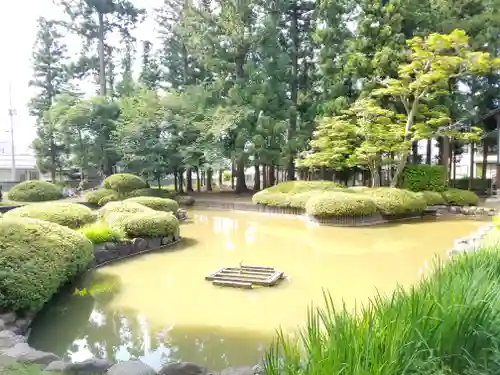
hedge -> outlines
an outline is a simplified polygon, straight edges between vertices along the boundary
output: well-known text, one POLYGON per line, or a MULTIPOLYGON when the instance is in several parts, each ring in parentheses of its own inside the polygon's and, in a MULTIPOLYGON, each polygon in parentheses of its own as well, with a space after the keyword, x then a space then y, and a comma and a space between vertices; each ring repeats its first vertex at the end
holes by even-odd
POLYGON ((443 166, 438 165, 416 164, 411 165, 407 165, 403 171, 399 187, 416 192, 425 191, 430 191, 441 192, 445 190, 447 186, 446 177, 446 171, 443 166))
POLYGON ((107 203, 112 202, 120 201, 121 200, 117 192, 112 191, 112 194, 102 197, 98 202, 98 206, 102 207, 106 205, 107 203))
POLYGON ((479 203, 479 199, 477 195, 471 191, 458 189, 449 189, 441 193, 443 196, 447 203, 451 205, 466 206, 472 205, 473 207, 479 203))
POLYGON ((172 213, 153 211, 146 213, 116 213, 109 215, 106 219, 109 225, 124 232, 126 236, 130 238, 141 237, 156 237, 179 236, 179 223, 177 219, 172 213))
POLYGON ((328 192, 324 193, 318 194, 309 199, 306 204, 306 213, 311 216, 322 218, 349 216, 368 216, 377 212, 377 208, 374 202, 370 197, 359 194, 346 193, 340 192, 328 192))
POLYGON ((426 201, 420 196, 415 193, 406 190, 394 188, 386 188, 383 187, 379 188, 375 188, 362 190, 362 194, 371 197, 380 212, 386 215, 396 215, 421 212, 427 207, 426 201))
POLYGON ((424 191, 417 193, 417 194, 423 198, 428 206, 439 205, 444 205, 447 203, 445 199, 441 193, 430 191, 424 191))
POLYGON ((122 195, 138 189, 146 188, 147 184, 143 179, 138 176, 132 174, 124 173, 118 173, 120 174, 115 174, 108 177, 104 180, 104 187, 115 191, 122 195))
POLYGON ((112 213, 153 213, 153 210, 145 206, 135 202, 125 201, 119 201, 117 202, 111 202, 107 204, 98 210, 100 215, 105 217, 112 213))
POLYGON ((310 192, 306 192, 294 194, 290 196, 289 201, 289 206, 293 208, 297 208, 304 209, 306 208, 306 205, 310 198, 320 193, 316 191, 308 191, 310 192))
POLYGON ((125 200, 124 202, 133 202, 138 203, 157 211, 160 211, 176 213, 179 208, 179 204, 174 200, 165 198, 151 197, 136 197, 130 198, 125 200))
POLYGON ((252 202, 255 204, 259 204, 268 206, 281 207, 290 207, 290 199, 292 195, 278 192, 271 192, 266 189, 261 191, 257 193, 252 196, 252 202))
POLYGON ((280 183, 276 185, 263 190, 268 192, 275 193, 283 193, 294 194, 306 192, 311 191, 328 191, 332 190, 336 191, 340 188, 344 188, 344 186, 336 183, 332 181, 327 181, 322 180, 318 181, 289 181, 280 183))
POLYGON ((103 198, 117 194, 111 190, 103 188, 95 190, 86 193, 84 197, 86 201, 92 204, 98 205, 100 200, 103 198))
POLYGON ((175 192, 170 191, 163 189, 145 188, 141 188, 143 189, 138 189, 134 190, 129 193, 127 193, 127 197, 152 197, 167 198, 171 199, 175 198, 175 192))
POLYGON ((0 310, 9 311, 37 311, 57 292, 60 287, 85 270, 93 258, 93 247, 91 242, 80 234, 68 228, 56 224, 34 219, 14 218, 3 216, 0 220, 0 280, 0 310))
POLYGON ((74 229, 79 228, 84 225, 94 222, 97 217, 96 213, 89 208, 81 204, 64 202, 46 202, 44 203, 35 203, 19 207, 9 211, 5 215, 5 217, 14 218, 27 218, 38 219, 58 224, 74 229))
POLYGON ((40 202, 56 200, 63 198, 62 191, 55 185, 45 181, 33 180, 20 183, 14 186, 8 193, 8 199, 13 201, 24 202, 40 202))

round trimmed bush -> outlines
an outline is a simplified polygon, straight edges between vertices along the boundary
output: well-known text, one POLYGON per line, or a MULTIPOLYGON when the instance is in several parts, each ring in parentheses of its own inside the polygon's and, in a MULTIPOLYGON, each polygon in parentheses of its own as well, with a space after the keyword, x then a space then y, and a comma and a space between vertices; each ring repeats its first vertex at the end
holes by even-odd
POLYGON ((342 192, 328 192, 314 195, 306 202, 306 211, 308 215, 321 218, 351 216, 366 216, 371 215, 377 212, 377 208, 374 202, 370 197, 359 194, 346 193, 342 192))
POLYGON ((294 194, 289 197, 289 206, 293 208, 297 208, 304 209, 306 208, 306 205, 309 199, 315 195, 320 194, 320 192, 314 191, 309 191, 311 192, 306 192, 294 194))
POLYGON ((115 213, 126 213, 130 214, 135 213, 154 213, 155 211, 145 206, 135 202, 125 201, 119 201, 117 202, 110 202, 106 204, 106 205, 99 209, 99 214, 105 217, 110 214, 115 213))
POLYGON ((37 311, 57 292, 60 287, 85 270, 93 258, 93 247, 91 242, 80 234, 66 227, 44 221, 33 219, 11 218, 5 216, 0 219, 0 280, 0 310, 9 311, 37 311))
POLYGON ((128 197, 142 197, 140 196, 149 197, 153 197, 166 198, 173 199, 175 196, 175 192, 170 191, 162 189, 144 188, 140 189, 138 189, 134 190, 127 194, 128 197))
POLYGON ((151 197, 136 197, 130 198, 125 200, 125 202, 133 202, 138 203, 157 211, 160 211, 176 213, 179 208, 179 204, 174 200, 165 198, 151 197))
POLYGON ((173 235, 178 236, 179 234, 179 223, 177 219, 172 213, 153 211, 146 214, 142 213, 115 213, 108 216, 107 221, 111 227, 122 230, 128 238, 145 237, 164 237, 173 235))
POLYGON ((256 193, 252 197, 252 202, 255 204, 278 207, 290 207, 290 199, 291 195, 289 194, 277 192, 271 192, 266 189, 256 193))
POLYGON ((86 206, 75 203, 61 202, 45 202, 43 203, 36 203, 16 208, 6 213, 4 217, 15 218, 27 218, 38 219, 54 223, 74 229, 79 228, 95 221, 97 217, 96 213, 86 206))
POLYGON ((386 215, 397 215, 409 213, 415 213, 422 212, 427 206, 427 204, 423 198, 415 193, 406 190, 394 188, 382 188, 372 188, 364 190, 361 190, 362 194, 371 197, 380 212, 386 215))
POLYGON ((314 190, 321 191, 329 191, 333 190, 335 191, 343 187, 343 186, 332 181, 327 181, 322 180, 318 181, 289 181, 280 183, 276 185, 263 190, 264 191, 275 193, 284 193, 295 194, 314 190))
POLYGON ((55 185, 46 181, 34 180, 22 182, 14 186, 8 193, 8 199, 13 201, 24 202, 40 202, 56 200, 63 198, 62 191, 55 185))
POLYGON ((84 197, 86 201, 92 204, 98 205, 100 200, 103 198, 116 194, 116 193, 111 190, 103 188, 95 190, 86 193, 84 197))
POLYGON ((466 206, 476 206, 479 202, 479 197, 474 193, 470 191, 466 190, 456 189, 452 188, 442 192, 442 195, 446 201, 446 203, 451 205, 466 206))
POLYGON ((438 205, 444 205, 446 204, 446 200, 444 198, 441 193, 436 192, 432 191, 423 191, 419 193, 418 194, 427 202, 425 203, 429 206, 438 205))
POLYGON ((132 174, 126 173, 119 173, 107 177, 104 181, 104 188, 113 190, 121 194, 125 194, 138 189, 146 188, 147 184, 143 179, 138 176, 132 174))
POLYGON ((119 201, 121 200, 118 194, 117 193, 112 191, 112 194, 102 197, 98 202, 98 206, 102 207, 108 203, 111 202, 119 201))

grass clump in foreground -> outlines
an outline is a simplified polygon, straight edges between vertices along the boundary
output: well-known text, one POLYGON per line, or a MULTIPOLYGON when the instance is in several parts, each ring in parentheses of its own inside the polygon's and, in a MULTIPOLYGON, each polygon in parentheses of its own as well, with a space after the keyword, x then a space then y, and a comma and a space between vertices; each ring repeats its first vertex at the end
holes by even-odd
POLYGON ((306 326, 302 329, 298 338, 280 333, 266 354, 265 369, 267 375, 329 375, 333 374, 354 375, 376 374, 381 375, 439 375, 487 375, 500 373, 500 253, 497 247, 455 257, 452 262, 437 264, 433 273, 408 290, 398 289, 389 297, 377 296, 354 314, 344 308, 336 309, 330 297, 326 296, 326 307, 310 309, 306 326))
POLYGON ((77 231, 82 234, 88 239, 95 245, 102 244, 108 242, 119 242, 125 238, 125 234, 119 229, 110 227, 103 219, 99 221, 91 224, 86 225, 77 231))

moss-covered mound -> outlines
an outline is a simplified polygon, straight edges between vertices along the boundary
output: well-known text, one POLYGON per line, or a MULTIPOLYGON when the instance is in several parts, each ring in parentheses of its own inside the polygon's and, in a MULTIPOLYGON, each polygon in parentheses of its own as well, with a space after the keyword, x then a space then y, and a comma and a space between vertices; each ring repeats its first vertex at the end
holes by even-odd
POLYGON ((35 180, 31 180, 20 183, 14 186, 8 193, 8 199, 13 201, 24 202, 41 202, 61 199, 63 197, 62 192, 57 186, 48 182, 44 181, 35 180))
POLYGON ((107 216, 106 219, 110 227, 118 229, 124 232, 128 238, 143 237, 156 237, 179 236, 179 223, 176 217, 171 213, 165 212, 151 211, 146 214, 142 213, 114 213, 107 216))
POLYGON ((175 200, 164 198, 153 197, 149 197, 143 196, 145 197, 136 197, 127 199, 123 202, 134 202, 150 208, 157 211, 160 211, 176 213, 179 208, 179 204, 175 200))
POLYGON ((0 310, 11 311, 35 311, 41 308, 58 290, 61 286, 86 269, 93 258, 93 247, 91 242, 80 234, 68 228, 56 224, 34 219, 10 218, 3 216, 0 221, 0 310))
POLYGON ((479 203, 479 199, 477 195, 471 191, 458 189, 449 189, 441 193, 445 200, 447 204, 451 205, 466 206, 474 206, 479 203))
POLYGON ((419 193, 418 193, 426 202, 428 206, 439 205, 445 205, 446 201, 442 194, 437 192, 429 191, 423 191, 419 193))
POLYGON ((283 182, 276 185, 263 190, 264 191, 275 193, 283 193, 294 194, 306 192, 311 191, 336 191, 345 187, 332 181, 293 181, 283 182))
POLYGON ((423 211, 427 206, 427 204, 423 197, 407 190, 394 188, 382 188, 376 188, 361 190, 361 194, 371 197, 380 212, 386 215, 398 215, 410 213, 418 213, 423 211))
POLYGON ((110 214, 115 213, 153 213, 155 211, 145 206, 135 202, 125 201, 119 201, 117 202, 110 202, 105 205, 99 209, 99 214, 101 217, 105 217, 110 214))
POLYGON ((366 216, 371 215, 377 212, 377 208, 374 202, 370 197, 359 194, 346 193, 340 192, 328 192, 315 195, 308 200, 306 204, 306 211, 308 215, 319 218, 350 216, 366 216))
POLYGON ((146 188, 147 184, 143 179, 138 176, 132 174, 124 173, 120 173, 118 174, 114 174, 108 177, 104 181, 104 187, 111 190, 115 191, 122 195, 126 194, 138 189, 146 188))
POLYGON ((44 203, 36 203, 16 208, 6 213, 4 217, 15 218, 27 218, 38 219, 58 224, 74 229, 79 228, 95 221, 97 217, 96 213, 87 207, 76 203, 58 202, 46 202, 44 203))
POLYGON ((86 193, 84 197, 86 201, 92 204, 97 205, 98 205, 100 200, 106 197, 114 195, 115 194, 117 194, 111 190, 103 188, 95 190, 86 193))

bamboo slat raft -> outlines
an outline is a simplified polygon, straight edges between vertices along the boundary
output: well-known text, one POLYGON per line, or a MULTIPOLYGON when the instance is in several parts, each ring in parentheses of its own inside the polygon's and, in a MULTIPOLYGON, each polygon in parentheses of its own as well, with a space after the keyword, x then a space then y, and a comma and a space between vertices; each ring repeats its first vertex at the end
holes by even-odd
POLYGON ((276 271, 273 267, 241 265, 240 267, 228 267, 222 268, 204 278, 208 281, 212 281, 213 285, 248 289, 252 289, 254 286, 269 287, 276 285, 280 280, 284 278, 284 272, 276 271))

